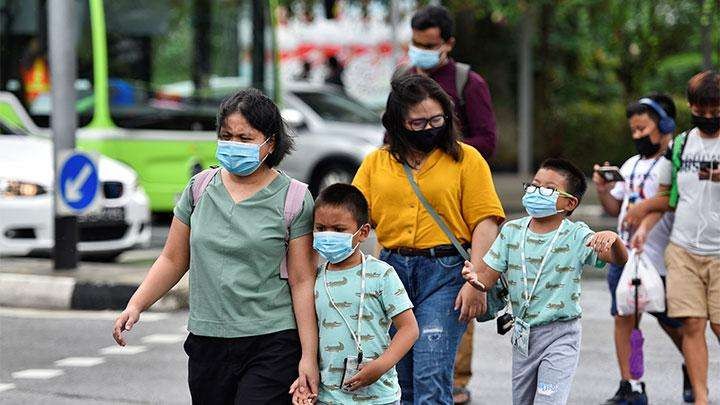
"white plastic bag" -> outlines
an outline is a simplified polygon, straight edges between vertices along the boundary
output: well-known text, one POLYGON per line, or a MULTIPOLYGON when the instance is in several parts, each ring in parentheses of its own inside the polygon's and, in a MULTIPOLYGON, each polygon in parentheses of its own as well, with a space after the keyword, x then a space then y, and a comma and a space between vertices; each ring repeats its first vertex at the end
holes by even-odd
POLYGON ((640 285, 638 291, 638 312, 665 312, 665 292, 661 277, 650 261, 641 253, 637 253, 633 249, 629 254, 628 260, 625 266, 616 290, 616 296, 617 310, 619 315, 624 316, 635 314, 635 286, 631 283, 635 277, 640 278, 640 285))

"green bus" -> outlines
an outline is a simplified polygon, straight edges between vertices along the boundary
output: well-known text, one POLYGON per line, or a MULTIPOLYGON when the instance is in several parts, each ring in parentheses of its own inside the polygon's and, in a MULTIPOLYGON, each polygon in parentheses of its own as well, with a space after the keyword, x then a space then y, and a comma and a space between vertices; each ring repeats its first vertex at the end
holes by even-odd
MULTIPOLYGON (((254 86, 279 99, 274 17, 275 0, 76 0, 77 25, 78 77, 76 83, 79 126, 77 140, 78 148, 97 151, 127 164, 137 171, 140 183, 149 195, 153 212, 169 212, 191 176, 215 162, 215 118, 218 97, 210 92, 222 78, 233 77, 243 86, 254 86)), ((41 128, 48 128, 50 114, 49 71, 47 64, 47 0, 0 0, 0 90, 14 93, 27 109, 34 122, 41 128)))

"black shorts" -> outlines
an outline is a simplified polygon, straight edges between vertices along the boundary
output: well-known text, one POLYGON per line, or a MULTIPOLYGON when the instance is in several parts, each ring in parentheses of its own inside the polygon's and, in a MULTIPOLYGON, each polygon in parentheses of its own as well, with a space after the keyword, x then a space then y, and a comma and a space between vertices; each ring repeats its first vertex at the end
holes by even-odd
POLYGON ((298 375, 298 365, 301 355, 301 347, 297 330, 287 330, 265 335, 236 338, 223 338, 199 336, 190 333, 184 344, 184 350, 189 357, 188 366, 188 381, 193 404, 291 404, 291 397, 288 392, 291 385, 298 375))

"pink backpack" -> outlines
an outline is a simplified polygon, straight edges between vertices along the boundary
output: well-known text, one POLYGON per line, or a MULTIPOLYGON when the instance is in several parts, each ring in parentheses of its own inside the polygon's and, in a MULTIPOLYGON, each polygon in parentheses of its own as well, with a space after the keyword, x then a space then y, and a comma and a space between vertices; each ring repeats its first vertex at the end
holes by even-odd
MULTIPOLYGON (((300 213, 308 187, 308 185, 297 180, 290 178, 290 185, 285 199, 284 210, 285 238, 286 247, 289 246, 290 236, 290 226, 295 217, 300 213)), ((191 206, 193 210, 199 201, 210 182, 220 170, 220 168, 209 168, 196 175, 191 189, 192 193, 192 197, 191 206)), ((280 275, 282 279, 288 279, 287 256, 287 251, 281 264, 280 275)))

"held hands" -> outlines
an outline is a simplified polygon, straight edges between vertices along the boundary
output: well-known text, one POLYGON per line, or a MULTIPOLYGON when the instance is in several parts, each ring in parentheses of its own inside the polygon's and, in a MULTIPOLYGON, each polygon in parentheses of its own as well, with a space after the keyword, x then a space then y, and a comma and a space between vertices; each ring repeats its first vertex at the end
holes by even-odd
POLYGON ((113 332, 113 337, 119 346, 126 346, 126 342, 122 335, 122 332, 131 330, 134 324, 139 323, 140 310, 130 306, 128 306, 118 317, 115 322, 113 332))
POLYGON ((345 388, 352 391, 371 385, 379 379, 387 370, 378 358, 368 363, 359 365, 358 369, 360 370, 357 374, 347 381, 345 388))
POLYGON ((480 281, 479 283, 478 277, 473 264, 469 261, 465 261, 465 264, 462 273, 463 278, 471 285, 477 289, 481 291, 485 291, 485 287, 480 281))
POLYGON ((609 252, 612 246, 618 238, 617 234, 611 231, 602 231, 594 234, 588 241, 586 245, 594 250, 597 254, 609 252))
MULTIPOLYGON (((601 166, 597 164, 595 164, 593 169, 594 171, 592 179, 595 185, 596 189, 599 194, 607 194, 615 186, 615 182, 607 182, 603 177, 598 171, 601 166)), ((607 160, 604 164, 604 166, 609 166, 610 164, 607 160)))
POLYGON ((303 399, 311 401, 309 402, 297 402, 297 404, 307 404, 314 403, 317 399, 319 380, 319 372, 317 362, 315 359, 309 359, 304 356, 303 355, 298 366, 298 372, 299 376, 293 383, 290 388, 289 393, 293 395, 293 404, 296 404, 295 400, 297 395, 299 401, 303 399))
MULTIPOLYGON (((307 405, 314 404, 317 400, 317 395, 313 394, 304 386, 300 386, 299 388, 295 389, 292 393, 292 405, 307 405)), ((297 379, 293 384, 297 383, 297 379)))
MULTIPOLYGON (((455 301, 454 308, 456 310, 460 310, 459 320, 463 322, 469 322, 479 314, 486 312, 487 302, 486 292, 478 291, 476 285, 472 284, 464 284, 461 289, 455 301)), ((474 270, 474 265, 467 260, 463 269, 463 277, 465 277, 466 270, 470 271, 477 282, 477 274, 474 270)))

